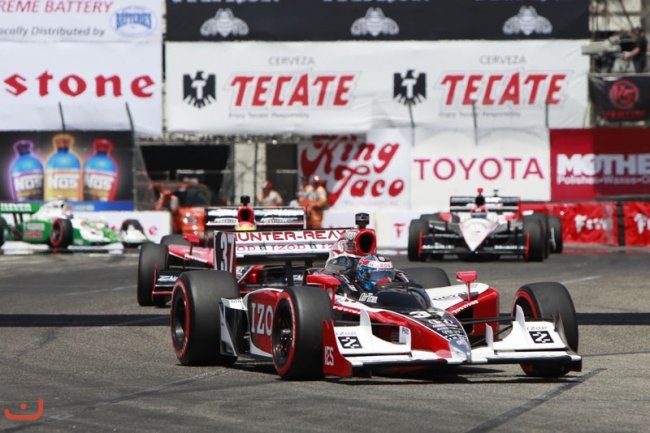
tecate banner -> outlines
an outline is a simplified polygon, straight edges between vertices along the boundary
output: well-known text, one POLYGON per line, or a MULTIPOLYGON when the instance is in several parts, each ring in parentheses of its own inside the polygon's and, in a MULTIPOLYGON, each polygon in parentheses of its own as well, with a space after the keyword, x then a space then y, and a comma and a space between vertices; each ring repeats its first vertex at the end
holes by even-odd
POLYGON ((21 59, 15 62, 0 61, 0 131, 15 130, 51 130, 66 129, 89 130, 131 130, 131 120, 137 134, 160 136, 162 129, 162 63, 161 46, 156 44, 136 44, 106 43, 99 46, 91 43, 18 43, 6 42, 0 44, 0 51, 6 59, 21 59))
POLYGON ((523 200, 550 200, 550 150, 548 133, 545 129, 535 130, 523 130, 439 131, 416 129, 415 144, 411 152, 412 158, 409 169, 410 173, 411 205, 412 209, 421 209, 427 213, 449 210, 449 198, 453 195, 474 195, 479 187, 484 189, 487 195, 491 195, 496 190, 502 196, 518 196, 523 200))
POLYGON ((244 40, 283 41, 384 40, 399 40, 486 39, 493 40, 516 39, 583 39, 589 37, 589 0, 299 0, 167 0, 167 38, 171 41, 221 41, 244 40))
POLYGON ((374 129, 417 126, 449 128, 542 127, 582 127, 587 120, 588 97, 587 92, 588 57, 581 54, 582 41, 471 42, 453 41, 449 42, 383 42, 380 47, 371 42, 306 43, 170 43, 166 44, 167 124, 169 132, 234 133, 358 133, 374 129))
POLYGON ((55 42, 64 41, 87 42, 148 42, 159 43, 162 39, 161 21, 162 17, 162 5, 161 1, 141 0, 2 0, 0 4, 0 41, 39 42, 55 42))

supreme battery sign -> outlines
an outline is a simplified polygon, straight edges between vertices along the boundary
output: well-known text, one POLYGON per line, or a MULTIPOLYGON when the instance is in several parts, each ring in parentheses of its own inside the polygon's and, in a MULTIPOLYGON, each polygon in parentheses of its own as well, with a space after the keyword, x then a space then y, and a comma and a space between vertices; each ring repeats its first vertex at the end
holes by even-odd
POLYGON ((166 47, 167 118, 169 132, 238 133, 355 133, 379 128, 416 126, 454 128, 535 127, 546 126, 558 128, 581 127, 586 118, 588 58, 580 53, 581 41, 472 42, 453 41, 441 43, 406 42, 382 44, 380 57, 375 45, 369 42, 309 43, 230 43, 212 44, 168 43, 166 47))
POLYGON ((583 0, 388 0, 167 0, 167 39, 174 41, 221 41, 244 40, 287 41, 380 40, 505 39, 573 39, 588 38, 589 0, 583 0))

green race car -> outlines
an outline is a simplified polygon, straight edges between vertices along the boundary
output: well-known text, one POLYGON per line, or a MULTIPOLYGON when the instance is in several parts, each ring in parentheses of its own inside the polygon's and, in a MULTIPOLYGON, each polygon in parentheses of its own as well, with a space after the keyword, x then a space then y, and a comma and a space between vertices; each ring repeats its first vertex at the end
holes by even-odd
POLYGON ((135 247, 148 241, 138 220, 125 220, 122 224, 120 231, 113 230, 107 222, 99 220, 90 220, 73 217, 72 206, 63 200, 54 200, 43 204, 35 203, 0 203, 0 214, 11 214, 13 218, 13 225, 9 224, 6 219, 0 216, 0 247, 6 240, 21 241, 33 244, 46 244, 55 249, 64 249, 71 245, 78 246, 102 246, 121 242, 125 248, 135 247))

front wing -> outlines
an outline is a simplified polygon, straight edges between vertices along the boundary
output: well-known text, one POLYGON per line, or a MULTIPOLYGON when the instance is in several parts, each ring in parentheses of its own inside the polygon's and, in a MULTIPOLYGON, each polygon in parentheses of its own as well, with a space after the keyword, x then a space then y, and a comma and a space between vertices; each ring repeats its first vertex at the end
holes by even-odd
POLYGON ((412 349, 411 331, 405 327, 399 327, 399 342, 395 343, 388 342, 373 335, 368 314, 362 310, 359 326, 349 326, 337 327, 325 321, 323 333, 324 374, 345 377, 352 376, 355 370, 370 369, 378 367, 468 365, 537 363, 535 364, 567 364, 572 371, 581 371, 581 357, 568 348, 562 335, 556 331, 556 325, 550 322, 526 322, 522 310, 518 306, 515 320, 512 323, 512 331, 502 340, 495 342, 491 327, 487 327, 486 345, 471 349, 460 342, 450 345, 450 350, 432 351, 412 349))

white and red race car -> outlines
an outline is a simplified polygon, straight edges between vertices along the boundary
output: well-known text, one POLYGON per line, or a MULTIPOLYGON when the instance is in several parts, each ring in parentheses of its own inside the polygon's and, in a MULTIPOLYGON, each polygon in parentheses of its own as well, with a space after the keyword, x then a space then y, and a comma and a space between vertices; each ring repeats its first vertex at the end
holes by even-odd
POLYGON ((171 303, 171 338, 177 358, 184 365, 230 365, 242 356, 272 360, 278 374, 285 379, 312 379, 327 376, 349 377, 357 374, 368 376, 383 370, 470 365, 519 364, 528 376, 556 377, 581 370, 582 358, 577 354, 578 330, 574 306, 566 287, 555 282, 525 284, 515 294, 511 314, 504 320, 499 311, 499 293, 494 287, 477 281, 477 272, 457 272, 458 284, 451 284, 446 273, 439 268, 426 267, 397 272, 394 280, 372 293, 356 293, 350 285, 349 273, 356 260, 376 252, 375 231, 366 227, 368 214, 358 214, 357 227, 345 229, 275 231, 214 232, 214 248, 182 246, 187 261, 204 260, 213 268, 184 271, 174 280, 171 303), (235 275, 236 266, 251 261, 257 263, 284 263, 290 276, 293 261, 306 261, 305 275, 298 286, 291 282, 283 287, 257 287, 251 290, 242 290, 235 275), (324 267, 313 267, 314 260, 325 260, 324 267))

